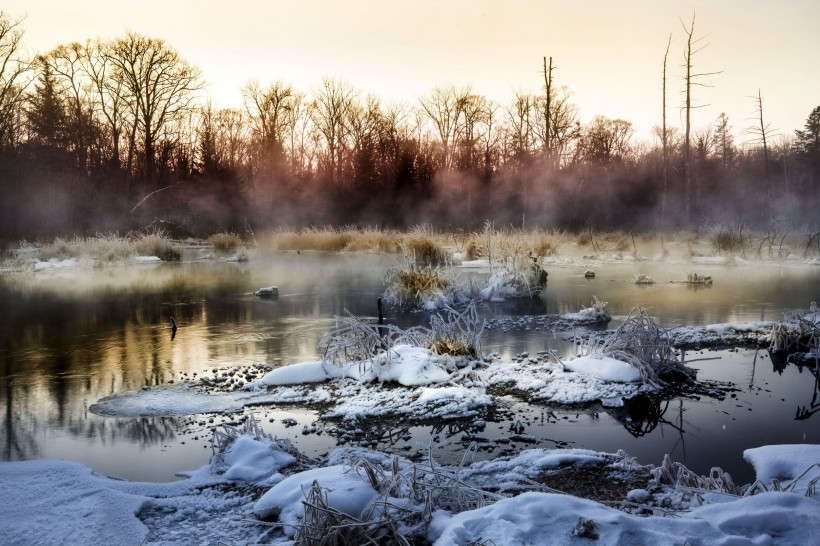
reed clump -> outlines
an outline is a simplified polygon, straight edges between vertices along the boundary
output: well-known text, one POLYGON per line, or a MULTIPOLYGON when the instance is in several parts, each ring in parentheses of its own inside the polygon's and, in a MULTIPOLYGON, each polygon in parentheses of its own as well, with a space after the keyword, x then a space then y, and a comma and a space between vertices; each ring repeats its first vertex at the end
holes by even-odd
POLYGON ((207 240, 214 248, 218 253, 229 254, 235 252, 242 244, 242 239, 237 234, 229 232, 224 232, 211 235, 207 240))
POLYGON ((385 283, 387 287, 385 295, 385 302, 392 304, 407 307, 424 307, 429 301, 445 298, 454 288, 454 283, 443 268, 427 266, 421 267, 411 264, 404 268, 390 268, 385 275, 385 283))
POLYGON ((141 255, 152 256, 156 256, 165 261, 179 261, 181 258, 181 253, 161 229, 156 231, 150 232, 137 235, 134 241, 134 245, 137 253, 141 255))
POLYGON ((440 266, 445 264, 448 260, 448 255, 444 248, 436 241, 431 237, 427 235, 410 235, 403 241, 402 245, 406 258, 416 264, 428 266, 440 266))

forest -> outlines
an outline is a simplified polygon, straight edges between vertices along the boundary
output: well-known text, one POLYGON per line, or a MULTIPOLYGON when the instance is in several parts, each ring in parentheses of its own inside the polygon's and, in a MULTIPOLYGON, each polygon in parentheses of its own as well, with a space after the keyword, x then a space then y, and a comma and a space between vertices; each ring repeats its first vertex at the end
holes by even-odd
POLYGON ((489 218, 500 225, 570 229, 678 229, 732 223, 763 229, 773 225, 816 226, 820 185, 820 105, 808 112, 804 128, 772 128, 766 121, 766 97, 750 88, 750 118, 737 123, 723 114, 706 125, 692 126, 689 115, 697 103, 693 48, 694 26, 687 30, 686 77, 673 77, 662 50, 658 57, 658 106, 658 123, 651 142, 639 140, 631 121, 597 116, 582 123, 581 106, 574 103, 570 83, 559 81, 551 58, 534 56, 533 65, 540 75, 540 93, 513 92, 503 105, 477 93, 468 85, 437 85, 413 104, 391 105, 339 78, 327 78, 302 91, 274 74, 254 75, 242 89, 244 108, 214 108, 206 93, 204 75, 164 40, 129 32, 115 39, 67 43, 33 56, 23 51, 24 21, 0 12, 0 240, 160 228, 177 237, 282 226, 361 225, 401 228, 424 223, 443 229, 473 229, 489 218), (667 119, 686 121, 680 127, 667 123, 667 119))

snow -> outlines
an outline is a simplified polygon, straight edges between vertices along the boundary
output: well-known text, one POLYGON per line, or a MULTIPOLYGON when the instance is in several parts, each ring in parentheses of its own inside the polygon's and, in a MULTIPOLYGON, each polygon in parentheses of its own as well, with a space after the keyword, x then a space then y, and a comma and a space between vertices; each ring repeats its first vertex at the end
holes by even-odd
POLYGON ((367 508, 375 501, 379 494, 369 483, 343 465, 336 465, 328 467, 313 469, 290 476, 273 487, 258 500, 252 510, 259 519, 269 520, 278 515, 278 521, 287 525, 285 531, 290 537, 294 531, 293 527, 301 522, 304 512, 305 495, 315 482, 327 492, 326 500, 329 507, 359 519, 367 508))
POLYGON ((795 493, 804 493, 810 481, 816 479, 820 479, 820 454, 816 445, 803 444, 789 445, 766 446, 744 450, 743 458, 754 466, 756 473, 756 479, 770 488, 771 481, 777 479, 783 488, 791 485, 795 493), (792 485, 794 480, 798 481, 792 485))
POLYGON ((136 256, 134 259, 135 263, 140 264, 145 264, 158 263, 162 262, 161 258, 154 256, 136 256))
POLYGON ((448 512, 436 511, 427 537, 437 546, 462 545, 473 541, 498 545, 544 544, 546 539, 553 545, 572 545, 589 542, 572 534, 581 518, 594 521, 599 538, 594 544, 605 545, 707 544, 716 545, 809 544, 820 531, 820 505, 817 500, 790 494, 768 493, 721 504, 715 504, 695 509, 676 518, 633 516, 593 501, 565 495, 533 492, 502 500, 490 506, 453 515, 448 512))
MULTIPOLYGON (((291 464, 301 455, 286 452, 287 447, 262 433, 237 435, 208 465, 187 474, 188 479, 162 484, 132 482, 105 477, 78 463, 56 460, 44 460, 0 463, 0 543, 24 546, 38 544, 233 544, 246 543, 291 544, 296 527, 303 523, 306 495, 317 486, 330 508, 359 519, 378 517, 388 502, 400 514, 407 508, 421 511, 423 505, 412 505, 396 489, 399 499, 379 494, 360 467, 351 466, 357 460, 380 466, 383 479, 393 479, 390 455, 358 448, 334 449, 323 464, 313 461, 308 466, 291 464), (274 522, 274 528, 254 521, 254 517, 274 522)), ((764 492, 744 497, 703 493, 703 505, 677 512, 674 517, 635 515, 598 502, 569 495, 538 492, 489 496, 475 508, 459 512, 456 504, 438 505, 425 532, 429 540, 439 546, 467 544, 472 541, 500 545, 543 544, 571 545, 585 543, 584 532, 597 534, 596 544, 713 544, 717 545, 812 544, 820 532, 820 495, 806 496, 806 485, 819 476, 820 445, 766 445, 745 451, 744 457, 753 465, 759 480, 779 479, 784 486, 802 474, 802 486, 782 492, 764 492)), ((582 449, 531 449, 512 456, 477 462, 459 468, 437 466, 438 475, 454 475, 463 487, 520 490, 515 488, 566 466, 609 464, 615 469, 635 464, 632 458, 582 449)), ((630 489, 623 501, 641 504, 651 500, 652 493, 644 489, 630 489)), ((417 470, 408 460, 397 458, 398 471, 408 476, 417 470)))
POLYGON ((233 441, 221 458, 224 466, 224 477, 229 480, 250 481, 269 483, 279 482, 283 477, 278 470, 295 462, 295 457, 279 449, 274 448, 271 443, 248 436, 242 436, 233 441))
POLYGON ((641 374, 639 370, 625 362, 601 355, 590 355, 566 361, 563 366, 571 371, 582 373, 601 380, 622 383, 628 383, 639 382, 641 379, 641 374))
POLYGON ((78 260, 74 258, 69 258, 61 260, 57 258, 52 258, 47 261, 39 261, 34 264, 34 271, 39 271, 55 269, 73 269, 78 267, 78 260))
POLYGON ((621 406, 624 400, 653 389, 641 383, 639 371, 625 363, 611 358, 591 356, 565 361, 563 365, 530 359, 512 362, 497 359, 475 360, 431 353, 428 349, 398 344, 387 353, 383 353, 368 361, 354 362, 341 366, 318 362, 304 362, 277 368, 239 390, 224 392, 209 391, 206 382, 186 382, 113 394, 100 399, 89 408, 94 414, 123 417, 183 415, 202 413, 239 411, 250 405, 269 404, 322 404, 322 418, 339 417, 347 420, 367 417, 402 416, 423 420, 435 418, 450 419, 471 416, 496 404, 496 399, 485 391, 488 386, 509 386, 526 399, 563 404, 581 404, 600 401, 609 406, 621 406))
POLYGON ((356 362, 343 366, 314 362, 299 363, 275 369, 267 374, 258 381, 257 385, 276 386, 322 382, 332 379, 348 378, 364 381, 396 382, 404 386, 412 386, 427 385, 447 381, 452 376, 447 370, 449 357, 432 354, 428 349, 406 345, 397 345, 388 352, 382 353, 370 361, 356 362))

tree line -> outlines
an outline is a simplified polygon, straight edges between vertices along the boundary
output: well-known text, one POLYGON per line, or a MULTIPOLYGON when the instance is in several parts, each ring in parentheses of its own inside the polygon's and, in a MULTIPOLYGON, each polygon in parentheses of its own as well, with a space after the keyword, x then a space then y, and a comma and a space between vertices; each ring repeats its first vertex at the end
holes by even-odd
MULTIPOLYGON (((638 142, 631 121, 597 116, 585 124, 567 86, 558 84, 552 59, 543 58, 543 81, 540 93, 515 92, 507 104, 498 103, 465 86, 437 86, 410 105, 389 105, 340 79, 325 78, 307 93, 283 81, 250 81, 242 89, 244 108, 215 109, 205 96, 203 75, 165 41, 129 32, 116 39, 68 43, 30 58, 22 51, 23 23, 0 12, 0 232, 5 238, 157 227, 182 235, 280 225, 361 224, 399 227, 425 222, 444 228, 473 228, 489 218, 501 224, 574 228, 683 227, 705 222, 738 221, 762 226, 775 221, 817 223, 817 198, 820 181, 820 106, 811 112, 804 127, 789 138, 773 139, 763 120, 763 98, 758 94, 761 141, 739 146, 726 114, 690 134, 666 125, 665 112, 654 143, 638 142)), ((664 104, 666 100, 666 61, 664 57, 664 104)))

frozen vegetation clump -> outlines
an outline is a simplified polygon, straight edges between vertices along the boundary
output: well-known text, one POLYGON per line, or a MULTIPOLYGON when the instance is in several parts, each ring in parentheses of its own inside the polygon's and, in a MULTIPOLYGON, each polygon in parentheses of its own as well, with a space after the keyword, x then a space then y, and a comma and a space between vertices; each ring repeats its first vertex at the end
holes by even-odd
POLYGON ((459 286, 449 273, 441 267, 427 266, 418 266, 413 263, 408 263, 404 268, 390 268, 385 275, 384 280, 387 286, 384 297, 386 303, 402 307, 419 308, 433 310, 464 301, 467 297, 463 288, 459 286))
POLYGON ((693 381, 696 372, 679 361, 665 330, 661 327, 641 308, 636 308, 628 317, 612 334, 603 338, 591 337, 584 348, 587 355, 600 355, 627 363, 639 371, 643 382, 659 389, 663 384, 663 377, 674 377, 693 381))
POLYGON ((638 274, 633 280, 634 284, 645 285, 655 284, 655 279, 648 275, 644 274, 638 274))
POLYGON ((402 329, 394 325, 375 324, 361 320, 352 315, 336 318, 337 326, 335 330, 323 338, 319 345, 323 348, 322 363, 335 366, 345 366, 355 362, 362 366, 370 366, 377 357, 383 359, 389 365, 391 357, 398 346, 406 346, 424 348, 437 355, 476 357, 480 352, 480 336, 483 329, 483 321, 479 320, 475 304, 471 302, 462 312, 447 307, 442 313, 431 316, 429 328, 418 326, 406 329, 402 329))
POLYGON ((815 355, 820 355, 820 310, 815 302, 811 302, 809 309, 799 309, 786 314, 783 321, 777 323, 772 327, 769 350, 773 352, 794 353, 803 352, 815 355))
POLYGON ((705 285, 712 285, 713 281, 711 276, 704 275, 700 275, 696 273, 688 273, 687 276, 686 282, 690 284, 705 285))

